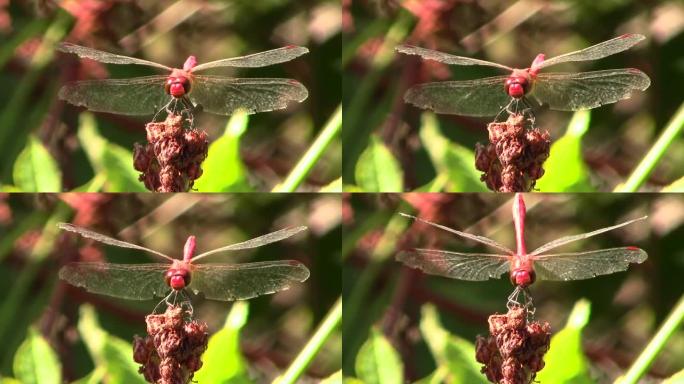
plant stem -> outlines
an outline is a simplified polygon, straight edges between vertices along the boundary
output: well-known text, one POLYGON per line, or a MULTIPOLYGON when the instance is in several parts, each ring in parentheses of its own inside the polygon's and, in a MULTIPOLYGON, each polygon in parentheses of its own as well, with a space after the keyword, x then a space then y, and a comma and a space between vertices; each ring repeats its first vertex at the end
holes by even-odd
POLYGON ((614 383, 625 384, 637 383, 646 372, 655 359, 658 353, 662 351, 667 341, 678 329, 684 319, 684 294, 677 303, 674 308, 646 347, 638 357, 623 377, 617 379, 614 383))
POLYGON ((319 327, 311 338, 285 372, 275 383, 280 384, 288 384, 295 383, 312 361, 325 342, 339 325, 342 319, 342 299, 340 296, 326 316, 319 327))
POLYGON ((319 135, 284 181, 273 188, 273 192, 294 192, 311 170, 324 151, 341 130, 342 122, 342 105, 340 104, 332 115, 319 135))
POLYGON ((673 117, 668 123, 664 131, 624 184, 619 185, 615 188, 614 192, 635 192, 646 180, 668 148, 679 135, 684 127, 684 103, 682 103, 673 117))

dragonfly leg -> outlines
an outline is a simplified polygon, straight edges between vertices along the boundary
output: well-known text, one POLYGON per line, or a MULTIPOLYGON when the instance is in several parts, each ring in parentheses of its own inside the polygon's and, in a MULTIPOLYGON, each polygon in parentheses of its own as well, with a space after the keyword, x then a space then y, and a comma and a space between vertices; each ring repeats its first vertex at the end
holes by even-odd
POLYGON ((508 297, 507 307, 509 311, 515 308, 524 308, 526 312, 528 321, 532 321, 534 318, 534 314, 536 310, 534 306, 533 300, 528 288, 526 287, 523 288, 518 286, 517 285, 513 292, 508 297))

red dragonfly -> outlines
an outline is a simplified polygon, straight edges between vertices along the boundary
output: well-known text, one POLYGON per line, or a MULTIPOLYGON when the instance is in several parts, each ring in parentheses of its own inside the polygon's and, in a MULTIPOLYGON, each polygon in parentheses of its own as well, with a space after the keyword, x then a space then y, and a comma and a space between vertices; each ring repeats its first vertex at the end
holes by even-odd
POLYGON ((420 84, 409 89, 404 96, 405 101, 421 108, 430 109, 438 113, 472 116, 491 116, 496 115, 510 104, 522 100, 525 104, 526 96, 530 96, 540 104, 548 104, 550 109, 566 111, 574 111, 594 108, 628 98, 635 89, 643 91, 650 86, 650 78, 638 69, 628 68, 575 73, 539 73, 541 69, 561 63, 594 60, 606 57, 626 50, 643 40, 644 36, 637 34, 626 34, 587 48, 547 59, 544 54, 538 54, 529 68, 516 69, 500 64, 472 58, 457 56, 433 50, 407 45, 401 45, 396 48, 397 52, 413 55, 451 65, 480 65, 494 67, 508 71, 509 75, 491 77, 474 80, 437 82, 420 84))
POLYGON ((569 243, 584 239, 646 219, 643 217, 587 233, 563 237, 545 244, 531 252, 527 251, 524 239, 524 227, 526 210, 522 194, 515 194, 513 206, 513 214, 517 248, 515 252, 489 238, 460 231, 409 215, 403 215, 471 240, 496 248, 503 253, 492 254, 457 252, 429 249, 418 249, 398 254, 397 259, 410 267, 419 269, 426 273, 464 280, 481 281, 498 277, 507 272, 517 292, 518 288, 525 289, 539 277, 548 280, 580 280, 627 270, 630 263, 640 263, 647 259, 647 253, 639 248, 631 246, 570 253, 547 254, 548 251, 569 243))
POLYGON ((284 109, 290 101, 303 102, 308 96, 308 91, 302 84, 292 79, 274 78, 233 78, 222 76, 199 75, 195 73, 209 69, 221 67, 241 67, 245 68, 262 67, 289 61, 308 52, 307 47, 289 46, 244 56, 219 60, 197 65, 196 56, 189 56, 180 70, 149 61, 105 52, 68 43, 61 43, 57 50, 104 63, 144 65, 168 71, 169 75, 158 75, 124 79, 106 79, 81 81, 70 83, 60 89, 58 97, 70 103, 93 111, 129 115, 151 115, 179 102, 184 109, 191 109, 195 106, 201 106, 204 111, 220 115, 230 115, 239 109, 252 113, 284 109))
POLYGON ((194 255, 196 242, 195 236, 189 236, 184 247, 184 254, 182 260, 172 258, 160 252, 103 235, 84 228, 61 222, 59 228, 79 234, 84 237, 110 245, 149 252, 166 259, 167 263, 119 264, 95 262, 72 262, 63 267, 59 272, 59 277, 72 285, 85 288, 89 292, 134 300, 146 300, 181 293, 187 287, 196 294, 200 292, 208 299, 226 301, 243 300, 288 289, 293 283, 305 281, 309 276, 309 270, 298 261, 290 260, 259 262, 236 264, 196 264, 195 262, 215 253, 254 248, 288 238, 307 229, 303 226, 279 230, 253 239, 194 255))

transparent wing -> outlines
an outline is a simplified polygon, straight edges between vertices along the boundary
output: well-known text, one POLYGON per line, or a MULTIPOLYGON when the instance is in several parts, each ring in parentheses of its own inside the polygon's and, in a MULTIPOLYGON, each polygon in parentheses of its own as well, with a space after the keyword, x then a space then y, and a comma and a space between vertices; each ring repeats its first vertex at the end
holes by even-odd
POLYGON ((288 228, 269 233, 246 241, 230 245, 212 250, 198 255, 192 258, 193 262, 212 254, 225 251, 230 251, 254 248, 282 240, 290 237, 308 229, 304 226, 300 226, 298 227, 288 228))
POLYGON ((268 66, 289 61, 310 51, 305 47, 295 46, 289 46, 253 54, 244 56, 214 61, 198 65, 192 69, 192 73, 211 68, 220 67, 261 67, 268 66))
POLYGON ((58 223, 57 226, 61 229, 72 232, 77 233, 86 238, 92 239, 106 244, 120 247, 140 250, 152 253, 169 260, 173 260, 172 258, 160 252, 151 249, 127 242, 115 239, 105 235, 92 231, 91 230, 68 223, 58 223))
POLYGON ((170 290, 164 279, 164 274, 169 268, 170 264, 121 264, 78 262, 67 264, 59 270, 59 277, 72 285, 85 288, 89 292, 126 299, 137 300, 145 300, 166 296, 170 290))
POLYGON ((602 58, 627 50, 645 38, 643 35, 635 34, 627 34, 620 36, 584 49, 561 55, 551 58, 542 62, 537 68, 542 68, 565 62, 570 62, 594 60, 602 58))
POLYGON ((262 262, 228 265, 215 264, 193 265, 192 276, 189 288, 196 293, 202 292, 206 299, 227 301, 244 300, 258 296, 273 293, 287 289, 296 283, 305 281, 309 276, 309 270, 302 264, 293 260, 262 262))
POLYGON ((463 232, 420 218, 402 213, 398 213, 402 216, 410 218, 441 229, 458 235, 465 238, 488 245, 503 251, 512 256, 514 253, 513 251, 502 245, 493 240, 483 236, 475 235, 469 233, 463 232))
POLYGON ((504 65, 492 62, 472 58, 453 55, 438 51, 409 45, 400 45, 396 47, 396 51, 406 54, 413 55, 417 55, 423 58, 440 62, 452 65, 478 65, 489 66, 504 69, 509 71, 513 71, 513 69, 504 65))
POLYGON ((643 220, 647 218, 646 216, 635 219, 612 226, 603 228, 590 232, 582 234, 567 236, 557 239, 541 246, 528 254, 531 256, 539 255, 545 252, 550 250, 572 242, 587 238, 609 231, 631 224, 635 222, 643 220))
POLYGON ((77 55, 82 58, 86 58, 98 61, 103 63, 122 64, 134 64, 150 66, 170 71, 172 71, 172 68, 165 66, 161 64, 149 61, 126 56, 114 54, 102 51, 69 43, 60 43, 57 48, 60 51, 67 53, 72 53, 77 55))
POLYGON ((548 104, 551 109, 558 110, 571 111, 595 108, 605 104, 613 103, 630 97, 632 92, 636 90, 642 91, 648 88, 650 84, 650 79, 646 74, 636 69, 616 69, 609 70, 575 73, 543 73, 538 75, 534 85, 532 94, 539 102, 548 104))
POLYGON ((640 263, 647 259, 647 255, 644 250, 634 247, 623 247, 575 253, 569 253, 549 255, 544 255, 533 257, 535 270, 542 279, 551 280, 576 280, 592 278, 596 276, 625 271, 628 267, 630 263, 640 263))
POLYGON ((425 273, 463 280, 476 281, 483 281, 492 278, 498 278, 504 273, 509 272, 509 257, 504 255, 471 253, 463 253, 429 249, 415 249, 413 250, 399 253, 396 258, 399 261, 410 267, 422 270, 425 273))
POLYGON ((189 97, 195 104, 202 106, 204 111, 220 115, 230 115, 240 108, 249 113, 256 113, 286 108, 290 101, 303 102, 308 96, 308 90, 300 83, 291 79, 267 78, 231 78, 215 76, 199 76, 194 76, 194 82, 189 97))
POLYGON ((80 81, 67 84, 60 89, 59 98, 77 106, 82 106, 92 111, 128 115, 150 115, 160 111, 172 97, 165 92, 164 86, 167 76, 150 76, 127 79, 109 79, 80 81))
POLYGON ((507 105, 511 98, 504 90, 504 82, 507 76, 498 76, 474 80, 460 81, 449 81, 420 84, 409 89, 404 96, 405 101, 420 108, 433 110, 437 113, 452 114, 468 116, 492 116, 497 114, 507 105))

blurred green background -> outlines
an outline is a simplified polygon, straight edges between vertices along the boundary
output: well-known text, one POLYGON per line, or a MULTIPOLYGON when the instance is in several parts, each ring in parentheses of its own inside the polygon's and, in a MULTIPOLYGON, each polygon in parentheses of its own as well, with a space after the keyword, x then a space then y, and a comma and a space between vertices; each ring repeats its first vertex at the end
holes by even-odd
MULTIPOLYGON (((63 382, 54 371, 44 383, 70 382, 97 371, 104 372, 108 380, 94 382, 125 383, 138 382, 130 344, 135 334, 145 335, 145 316, 151 312, 159 300, 131 301, 91 294, 63 282, 56 277, 59 267, 68 261, 83 260, 122 263, 159 262, 148 254, 87 241, 74 234, 58 230, 55 222, 69 222, 176 257, 182 257, 182 246, 190 234, 197 235, 197 250, 201 252, 256 237, 284 227, 306 225, 309 230, 292 238, 250 250, 212 255, 205 263, 230 263, 290 259, 300 260, 311 270, 311 277, 307 281, 280 293, 260 297, 238 304, 193 298, 195 318, 208 323, 210 336, 221 330, 231 309, 233 320, 226 323, 233 329, 218 349, 213 365, 204 356, 205 368, 228 376, 234 382, 270 382, 290 365, 335 303, 341 291, 341 271, 339 252, 341 229, 340 196, 302 194, 292 195, 258 194, 214 195, 179 194, 169 195, 139 194, 12 194, 0 198, 0 289, 4 292, 0 310, 0 339, 4 340, 0 358, 0 377, 16 377, 21 357, 26 357, 27 342, 34 339, 28 329, 33 329, 49 343, 63 372, 63 382), (106 346, 93 352, 90 343, 106 346)), ((300 381, 315 382, 341 369, 341 332, 338 327, 327 337, 300 381)), ((49 354, 45 354, 43 368, 49 372, 49 354)))
MULTIPOLYGON (((263 68, 233 70, 229 68, 217 70, 216 74, 238 77, 283 77, 296 79, 308 87, 309 97, 302 103, 295 103, 285 110, 252 115, 241 130, 226 131, 227 117, 201 113, 195 120, 197 127, 207 131, 211 143, 222 137, 219 149, 207 161, 220 166, 205 170, 205 180, 197 183, 202 192, 269 190, 284 180, 337 110, 341 93, 339 56, 341 47, 340 7, 337 1, 242 1, 234 2, 185 0, 176 2, 96 0, 72 1, 14 1, 0 3, 0 85, 5 91, 0 94, 0 146, 4 149, 1 156, 0 181, 5 190, 56 192, 78 188, 94 191, 145 191, 132 167, 132 143, 145 141, 145 125, 152 117, 133 117, 98 113, 95 118, 57 99, 57 92, 65 81, 75 80, 79 72, 90 78, 125 78, 157 74, 154 69, 142 66, 101 64, 54 51, 54 44, 63 40, 105 51, 141 58, 174 67, 181 66, 189 54, 195 55, 200 63, 264 51, 291 44, 309 47, 310 53, 290 62, 263 68)), ((339 135, 332 135, 319 158, 310 164, 299 189, 303 191, 317 190, 340 178, 341 150, 339 135)))
POLYGON ((573 72, 628 67, 640 68, 652 79, 652 85, 644 92, 636 92, 631 99, 592 110, 590 114, 580 114, 571 125, 572 113, 544 110, 537 112, 536 125, 550 132, 554 145, 545 167, 546 173, 536 187, 543 192, 572 191, 611 191, 626 182, 628 190, 681 190, 684 145, 680 132, 684 125, 684 33, 684 10, 680 1, 504 1, 448 1, 358 1, 346 3, 344 8, 343 81, 344 122, 343 141, 343 179, 346 191, 366 191, 399 192, 418 189, 435 191, 474 192, 487 190, 474 167, 474 144, 487 142, 486 124, 492 120, 449 115, 433 115, 403 102, 404 92, 413 85, 433 81, 474 79, 503 74, 495 69, 479 66, 451 66, 394 52, 398 44, 405 43, 459 55, 479 58, 521 68, 527 68, 538 53, 545 53, 547 58, 587 47, 626 33, 642 33, 647 39, 628 51, 595 61, 555 66, 548 71, 573 72), (656 140, 669 126, 668 137, 657 147, 656 140), (635 171, 638 163, 649 161, 647 168, 635 171), (648 151, 655 152, 647 159, 648 151))
MULTIPOLYGON (((373 362, 371 351, 381 356, 375 363, 393 373, 394 377, 383 382, 460 383, 484 382, 474 355, 475 336, 488 334, 487 317, 493 313, 505 313, 507 298, 513 288, 507 277, 481 282, 463 281, 428 275, 407 267, 394 259, 399 251, 418 247, 470 252, 497 253, 495 250, 401 216, 399 212, 412 214, 455 229, 489 237, 510 248, 515 248, 511 209, 512 195, 478 194, 408 194, 347 194, 344 203, 343 258, 344 333, 343 374, 369 383, 375 382, 368 373, 373 362)), ((584 233, 646 215, 646 220, 556 249, 560 253, 633 245, 646 250, 649 256, 644 263, 630 266, 627 271, 580 281, 556 282, 538 281, 530 287, 536 308, 536 320, 550 322, 555 338, 546 359, 547 366, 539 377, 542 383, 581 382, 611 382, 632 364, 684 292, 681 277, 684 272, 684 254, 680 243, 684 232, 684 200, 680 195, 630 194, 525 194, 527 208, 526 241, 529 251, 559 237, 584 233)), ((684 368, 684 336, 680 317, 677 330, 659 352, 644 382, 658 382, 684 368)))

